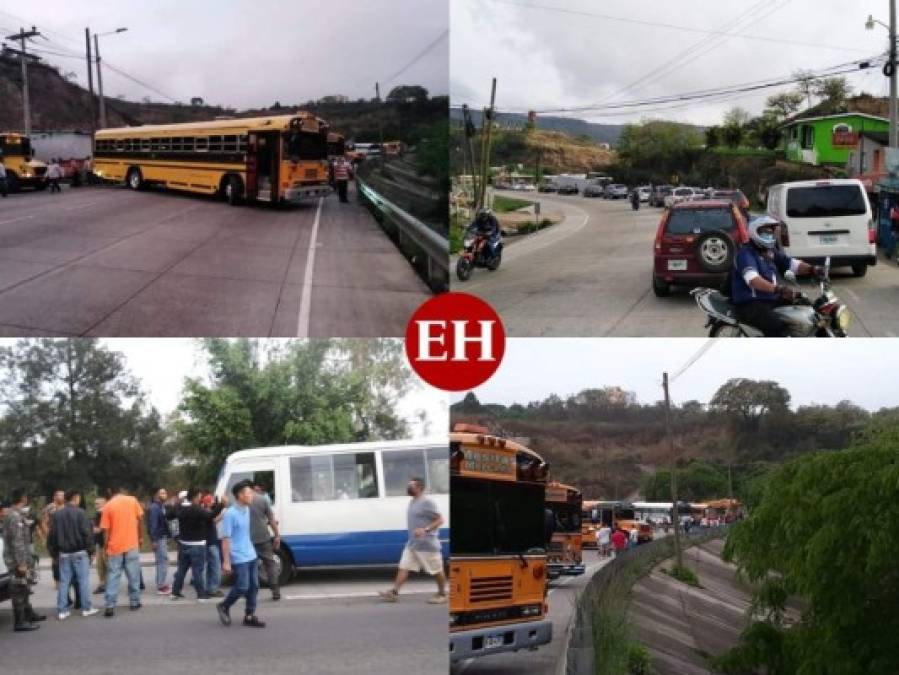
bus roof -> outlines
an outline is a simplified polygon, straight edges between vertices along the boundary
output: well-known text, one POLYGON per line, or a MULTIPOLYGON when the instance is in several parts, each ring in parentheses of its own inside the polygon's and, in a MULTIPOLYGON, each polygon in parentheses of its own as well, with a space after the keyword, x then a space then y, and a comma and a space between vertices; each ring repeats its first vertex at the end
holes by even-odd
POLYGON ((505 449, 511 452, 521 452, 529 455, 543 463, 543 459, 538 453, 515 441, 487 434, 474 433, 468 432, 450 432, 450 443, 455 442, 494 447, 501 449, 505 449))
POLYGON ((336 451, 365 450, 394 449, 432 447, 446 447, 446 438, 433 437, 428 439, 406 440, 374 441, 332 444, 312 446, 296 445, 263 447, 242 450, 231 454, 227 457, 226 462, 263 457, 278 457, 305 454, 311 455, 332 453, 336 451))
POLYGON ((569 502, 572 498, 576 501, 580 499, 581 495, 581 490, 575 487, 554 481, 547 484, 546 489, 546 501, 559 502, 569 502))
POLYGON ((201 122, 193 122, 173 124, 123 127, 99 130, 95 133, 95 138, 116 137, 121 136, 126 132, 140 135, 154 133, 217 130, 238 132, 275 130, 284 131, 289 130, 291 121, 295 119, 306 121, 315 120, 319 127, 326 125, 325 121, 307 112, 300 111, 295 114, 263 117, 239 118, 201 122))

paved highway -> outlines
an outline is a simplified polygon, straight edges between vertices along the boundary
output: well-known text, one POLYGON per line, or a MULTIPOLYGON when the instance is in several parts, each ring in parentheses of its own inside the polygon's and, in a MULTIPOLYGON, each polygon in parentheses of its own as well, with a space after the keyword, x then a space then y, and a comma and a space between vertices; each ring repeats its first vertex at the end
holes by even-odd
MULTIPOLYGON (((264 630, 244 628, 236 621, 229 629, 220 625, 213 603, 197 603, 192 587, 185 588, 186 600, 173 601, 148 589, 143 596, 144 607, 135 613, 128 610, 124 582, 116 618, 106 619, 100 614, 83 619, 77 612, 64 622, 55 620, 55 601, 49 571, 44 571, 33 603, 51 616, 36 633, 13 634, 9 602, 0 606, 0 661, 4 675, 38 675, 60 673, 79 675, 153 675, 170 670, 238 675, 254 672, 272 675, 416 672, 427 675, 445 675, 448 668, 446 648, 447 622, 446 605, 430 605, 425 602, 434 589, 432 580, 413 579, 397 604, 380 603, 375 591, 389 587, 392 571, 303 571, 291 584, 283 588, 283 600, 274 604, 267 589, 261 589, 258 615, 268 623, 264 630)), ((242 600, 232 611, 233 618, 241 616, 242 600)), ((144 567, 144 578, 152 580, 152 568, 144 567)))
POLYGON ((60 195, 27 191, 0 201, 0 336, 66 335, 131 336, 235 336, 366 337, 403 335, 410 314, 432 294, 366 210, 352 197, 349 204, 340 204, 334 196, 298 207, 232 206, 211 198, 160 191, 135 192, 113 187, 67 189, 60 195))
POLYGON ((452 675, 552 675, 563 673, 560 669, 564 663, 569 626, 574 618, 576 598, 589 582, 593 574, 612 559, 599 559, 595 550, 589 550, 584 553, 586 568, 585 574, 574 577, 562 577, 551 583, 548 597, 549 609, 548 618, 553 622, 553 639, 551 643, 535 650, 504 653, 456 663, 451 669, 452 675))
MULTIPOLYGON (((656 298, 651 289, 652 247, 662 210, 644 206, 635 213, 627 202, 540 194, 534 198, 565 214, 565 221, 539 233, 520 238, 507 237, 503 263, 497 273, 478 268, 469 282, 461 283, 454 279, 453 289, 475 293, 491 303, 500 313, 509 336, 705 336, 705 318, 684 289, 666 298, 656 298)), ((885 261, 882 256, 865 278, 852 278, 850 270, 837 269, 833 275, 835 292, 848 304, 855 317, 851 336, 899 336, 899 314, 895 310, 899 289, 899 272, 894 261, 885 261)), ((808 293, 817 290, 805 282, 808 293)))

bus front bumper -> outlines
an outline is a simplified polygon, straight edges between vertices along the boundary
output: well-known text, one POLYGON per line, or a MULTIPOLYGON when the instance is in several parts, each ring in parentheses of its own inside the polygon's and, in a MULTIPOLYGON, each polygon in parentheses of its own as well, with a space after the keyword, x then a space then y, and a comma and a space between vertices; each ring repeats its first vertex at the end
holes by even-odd
POLYGON ((285 190, 283 198, 285 202, 296 203, 300 203, 322 197, 326 197, 332 193, 332 188, 326 184, 318 184, 314 185, 295 186, 285 190))
POLYGON ((556 578, 561 575, 577 576, 585 573, 585 564, 578 564, 548 563, 548 573, 551 578, 556 578))
POLYGON ((552 639, 552 623, 546 620, 540 620, 510 625, 490 627, 450 633, 450 661, 456 661, 523 649, 535 650, 540 645, 548 644, 552 639))

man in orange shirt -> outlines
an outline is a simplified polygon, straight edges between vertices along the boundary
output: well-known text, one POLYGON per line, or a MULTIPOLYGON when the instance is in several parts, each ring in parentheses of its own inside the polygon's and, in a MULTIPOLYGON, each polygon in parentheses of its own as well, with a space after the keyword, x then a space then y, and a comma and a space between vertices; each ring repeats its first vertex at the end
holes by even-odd
POLYGON ((107 578, 105 594, 105 617, 109 618, 115 615, 120 580, 123 568, 127 578, 130 609, 137 610, 141 608, 140 595, 140 566, 141 522, 144 512, 137 500, 122 489, 113 490, 113 496, 103 508, 99 526, 105 532, 107 559, 107 578))

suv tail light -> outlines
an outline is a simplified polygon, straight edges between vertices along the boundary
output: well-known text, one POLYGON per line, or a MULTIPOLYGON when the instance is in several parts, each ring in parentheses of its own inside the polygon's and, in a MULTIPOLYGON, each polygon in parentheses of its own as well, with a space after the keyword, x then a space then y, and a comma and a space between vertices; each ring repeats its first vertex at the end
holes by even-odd
POLYGON ((876 243, 876 233, 875 224, 873 219, 869 219, 868 224, 868 243, 872 244, 876 243))
POLYGON ((666 211, 663 215, 657 230, 654 246, 655 253, 660 253, 662 249, 662 241, 670 212, 671 211, 666 211))

